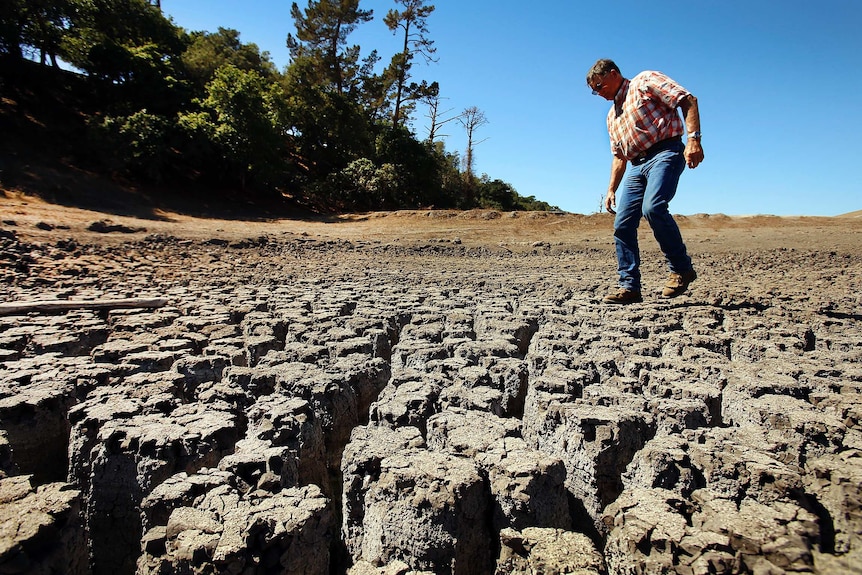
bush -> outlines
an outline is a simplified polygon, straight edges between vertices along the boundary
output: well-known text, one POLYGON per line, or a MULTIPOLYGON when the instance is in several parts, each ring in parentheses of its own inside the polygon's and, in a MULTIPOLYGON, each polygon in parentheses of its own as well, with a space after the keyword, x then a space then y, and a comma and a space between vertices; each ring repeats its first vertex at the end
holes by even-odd
POLYGON ((174 150, 170 143, 176 131, 176 126, 170 119, 150 113, 145 109, 128 116, 107 116, 99 122, 91 122, 91 135, 94 139, 96 152, 107 169, 143 178, 150 182, 161 183, 166 179, 171 166, 175 159, 174 150))
POLYGON ((548 211, 559 209, 545 202, 537 201, 534 196, 524 197, 519 195, 515 189, 510 184, 498 179, 490 181, 485 176, 478 186, 479 207, 487 209, 494 209, 502 211, 548 211))

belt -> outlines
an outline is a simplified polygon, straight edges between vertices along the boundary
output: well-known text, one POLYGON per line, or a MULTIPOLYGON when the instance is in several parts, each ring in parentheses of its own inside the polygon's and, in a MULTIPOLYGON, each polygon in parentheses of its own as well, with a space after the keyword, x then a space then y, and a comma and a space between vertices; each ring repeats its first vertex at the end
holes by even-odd
POLYGON ((669 138, 658 142, 639 155, 629 161, 633 164, 639 164, 644 162, 656 154, 663 151, 669 150, 678 144, 682 145, 682 139, 680 135, 675 137, 669 138))

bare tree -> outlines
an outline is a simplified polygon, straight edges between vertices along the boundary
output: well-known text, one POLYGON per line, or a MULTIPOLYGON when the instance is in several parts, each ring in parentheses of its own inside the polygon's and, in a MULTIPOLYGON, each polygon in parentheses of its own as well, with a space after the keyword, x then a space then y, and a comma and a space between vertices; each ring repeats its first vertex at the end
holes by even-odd
POLYGON ((468 181, 472 182, 474 179, 473 169, 474 157, 474 147, 486 140, 474 141, 475 131, 482 126, 489 123, 484 113, 475 105, 464 110, 461 116, 458 117, 458 121, 464 126, 467 133, 467 148, 465 154, 465 173, 468 181))
POLYGON ((428 129, 429 134, 427 140, 433 143, 437 137, 442 137, 446 134, 438 134, 438 130, 445 124, 460 118, 460 114, 443 119, 440 117, 451 112, 451 108, 443 112, 439 111, 440 98, 438 94, 433 94, 423 98, 429 108, 426 116, 430 121, 430 125, 428 129))

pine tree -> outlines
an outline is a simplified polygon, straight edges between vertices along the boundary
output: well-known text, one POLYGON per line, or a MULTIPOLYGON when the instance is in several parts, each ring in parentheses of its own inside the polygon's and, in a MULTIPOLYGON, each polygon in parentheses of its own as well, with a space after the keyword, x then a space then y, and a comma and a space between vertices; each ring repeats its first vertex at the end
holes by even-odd
POLYGON ((416 54, 420 54, 427 62, 434 61, 433 55, 436 51, 432 40, 428 39, 427 18, 435 9, 434 5, 424 6, 424 0, 396 0, 404 7, 404 11, 390 10, 383 20, 394 35, 399 29, 403 30, 403 50, 394 55, 386 74, 391 81, 394 91, 394 110, 392 120, 394 127, 400 126, 415 106, 415 101, 437 95, 440 89, 436 82, 429 84, 425 81, 408 83, 411 75, 412 62, 416 54))
POLYGON ((343 93, 353 88, 359 69, 359 46, 346 47, 348 36, 359 24, 372 20, 373 10, 359 10, 359 0, 309 0, 307 7, 303 11, 294 1, 291 11, 297 30, 297 36, 288 35, 287 44, 293 60, 308 58, 315 64, 317 81, 334 87, 338 92, 343 93))

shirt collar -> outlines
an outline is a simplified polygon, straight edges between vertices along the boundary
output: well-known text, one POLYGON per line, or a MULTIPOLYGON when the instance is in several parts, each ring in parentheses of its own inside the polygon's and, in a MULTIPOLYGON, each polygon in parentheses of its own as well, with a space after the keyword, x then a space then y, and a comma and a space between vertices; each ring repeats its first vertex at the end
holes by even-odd
POLYGON ((628 90, 630 84, 630 80, 623 78, 619 88, 614 98, 614 102, 616 106, 621 107, 625 100, 628 90))

